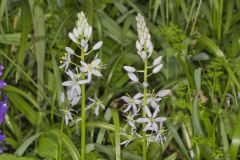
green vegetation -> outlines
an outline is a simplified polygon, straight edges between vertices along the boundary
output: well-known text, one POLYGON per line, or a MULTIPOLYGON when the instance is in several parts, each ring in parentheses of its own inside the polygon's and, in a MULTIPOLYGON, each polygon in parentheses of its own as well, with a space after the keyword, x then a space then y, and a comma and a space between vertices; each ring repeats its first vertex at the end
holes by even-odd
MULTIPOLYGON (((129 83, 129 79, 123 66, 128 65, 137 68, 144 68, 144 64, 137 53, 136 44, 138 37, 135 17, 139 13, 144 16, 151 35, 154 48, 150 61, 154 61, 157 57, 162 56, 163 67, 161 71, 148 78, 149 90, 157 90, 171 89, 171 95, 162 99, 160 105, 160 115, 168 118, 164 125, 164 132, 167 140, 163 143, 151 143, 147 148, 147 159, 154 160, 194 159, 198 160, 219 159, 237 160, 240 156, 239 148, 240 144, 240 13, 240 0, 115 0, 0 0, 0 64, 5 65, 4 73, 2 77, 9 85, 2 90, 8 97, 9 109, 1 128, 7 138, 0 145, 4 147, 4 152, 18 156, 36 157, 36 159, 79 160, 81 155, 81 127, 85 128, 85 159, 91 160, 104 159, 141 160, 144 154, 142 147, 143 141, 138 139, 134 140, 125 147, 119 144, 127 139, 120 134, 126 124, 126 117, 122 115, 125 105, 121 98, 127 93, 132 96, 141 91, 139 86, 129 83), (86 124, 82 125, 76 118, 67 125, 62 126, 64 117, 63 110, 65 106, 61 101, 61 94, 64 89, 61 84, 68 79, 63 70, 59 69, 60 59, 64 54, 66 46, 70 47, 80 55, 82 51, 68 38, 68 33, 72 31, 76 21, 76 14, 81 11, 85 12, 89 24, 94 28, 90 42, 91 46, 98 41, 103 41, 103 46, 98 52, 98 56, 107 67, 100 72, 104 75, 94 80, 84 88, 84 96, 88 105, 88 97, 98 96, 105 105, 105 110, 100 110, 100 114, 97 118, 92 112, 86 111, 86 124)), ((73 113, 81 118, 81 101, 74 109, 73 113)), ((96 53, 92 53, 84 60, 89 61, 95 57, 96 53)), ((0 159, 11 159, 8 154, 2 154, 0 159)))

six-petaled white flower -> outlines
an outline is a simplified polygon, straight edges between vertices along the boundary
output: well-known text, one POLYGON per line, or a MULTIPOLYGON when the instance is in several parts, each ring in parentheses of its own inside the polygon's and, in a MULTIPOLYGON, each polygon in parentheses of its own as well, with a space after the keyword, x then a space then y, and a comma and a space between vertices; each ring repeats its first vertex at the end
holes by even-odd
POLYGON ((80 75, 76 74, 69 70, 66 72, 68 76, 69 76, 71 80, 66 81, 61 84, 64 86, 70 87, 70 91, 68 95, 69 99, 72 99, 74 95, 75 91, 79 97, 81 94, 81 89, 80 84, 83 84, 87 82, 86 80, 82 80, 80 79, 80 75))
POLYGON ((91 104, 85 109, 87 110, 91 108, 94 109, 94 112, 97 117, 99 114, 99 110, 100 108, 104 110, 105 108, 105 107, 102 101, 96 97, 96 94, 94 98, 95 99, 89 98, 88 98, 91 102, 91 104))
POLYGON ((143 100, 139 99, 143 97, 143 94, 141 93, 137 93, 133 98, 129 96, 123 96, 122 98, 127 104, 127 108, 122 112, 126 112, 128 111, 132 108, 134 114, 137 114, 139 110, 140 109, 136 106, 139 105, 143 102, 141 101, 143 100))
POLYGON ((148 105, 155 109, 156 108, 158 107, 159 109, 159 103, 162 98, 158 97, 156 94, 152 93, 150 94, 148 94, 147 99, 147 105, 148 105))
POLYGON ((71 55, 75 55, 75 53, 71 48, 67 47, 65 47, 65 49, 67 53, 65 53, 65 55, 61 57, 60 62, 61 63, 63 64, 58 68, 65 68, 65 71, 68 69, 69 65, 71 62, 71 55))
POLYGON ((134 117, 135 117, 139 114, 136 114, 128 113, 128 115, 126 115, 127 123, 124 128, 124 131, 126 131, 127 127, 130 126, 131 128, 131 132, 133 133, 136 129, 136 127, 134 117))
POLYGON ((136 122, 143 123, 147 123, 144 129, 142 130, 145 131, 150 131, 148 130, 158 132, 158 123, 162 123, 168 118, 162 117, 157 117, 157 112, 158 114, 159 110, 158 108, 155 109, 153 115, 147 106, 144 109, 147 115, 147 117, 145 118, 140 118, 136 120, 136 122))
POLYGON ((102 63, 101 65, 101 60, 97 58, 95 59, 89 64, 86 63, 82 61, 80 62, 82 66, 80 67, 80 71, 86 73, 87 73, 88 77, 88 82, 92 81, 91 80, 92 75, 94 75, 98 77, 102 77, 102 75, 100 71, 103 67, 102 63))
POLYGON ((66 125, 68 125, 70 121, 74 120, 73 119, 73 117, 71 111, 74 111, 71 109, 62 109, 60 110, 64 112, 64 121, 66 125))

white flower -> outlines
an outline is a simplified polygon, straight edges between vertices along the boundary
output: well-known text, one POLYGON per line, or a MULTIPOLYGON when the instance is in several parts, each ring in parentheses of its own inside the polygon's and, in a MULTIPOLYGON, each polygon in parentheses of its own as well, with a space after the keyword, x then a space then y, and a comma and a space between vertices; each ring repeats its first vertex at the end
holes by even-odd
POLYGON ((158 102, 159 103, 161 99, 161 98, 156 95, 154 93, 152 94, 148 94, 147 99, 147 105, 149 105, 154 108, 154 109, 158 107, 159 108, 158 102))
POLYGON ((79 75, 73 73, 72 71, 68 70, 68 72, 66 72, 67 74, 71 79, 71 80, 66 81, 61 84, 64 86, 70 87, 69 96, 68 94, 69 99, 73 99, 74 93, 76 92, 79 97, 81 95, 81 91, 80 84, 84 84, 88 81, 84 80, 81 80, 79 75))
POLYGON ((78 39, 77 41, 78 37, 79 36, 75 36, 74 33, 69 32, 68 35, 71 40, 75 43, 78 43, 78 39))
POLYGON ((122 112, 126 112, 128 111, 132 108, 133 109, 133 113, 136 114, 137 114, 139 110, 137 106, 138 105, 139 105, 143 102, 141 101, 143 100, 139 99, 143 97, 143 94, 141 93, 137 93, 133 98, 129 96, 123 96, 122 98, 127 104, 127 108, 122 112))
POLYGON ((61 57, 60 62, 60 63, 64 63, 58 68, 65 68, 65 72, 67 70, 69 65, 71 61, 71 55, 75 54, 75 53, 71 48, 67 47, 65 47, 65 49, 67 53, 65 53, 65 55, 61 57))
POLYGON ((147 147, 148 147, 150 143, 155 142, 155 138, 154 134, 147 134, 146 137, 147 141, 146 139, 147 143, 147 147))
POLYGON ((166 90, 162 90, 157 93, 158 98, 159 97, 163 97, 169 95, 171 92, 172 91, 168 89, 166 90))
MULTIPOLYGON (((78 94, 80 93, 74 91, 72 96, 71 93, 72 95, 71 90, 73 88, 70 88, 70 90, 67 90, 67 99, 70 103, 71 101, 71 106, 75 106, 80 100, 81 96, 81 94, 78 94)), ((65 102, 65 98, 66 96, 64 92, 62 92, 61 97, 61 102, 64 103, 65 102)))
POLYGON ((147 55, 148 54, 144 51, 137 51, 137 52, 139 55, 143 60, 146 59, 147 55))
POLYGON ((156 73, 157 73, 162 69, 163 65, 164 64, 160 64, 158 65, 154 68, 152 72, 155 74, 156 73))
POLYGON ((131 128, 131 132, 133 132, 137 129, 136 128, 134 117, 138 115, 139 114, 134 114, 128 113, 127 117, 126 115, 127 121, 127 123, 124 128, 124 131, 126 131, 127 127, 130 126, 131 128))
POLYGON ((100 41, 94 45, 92 49, 95 50, 97 50, 101 48, 103 44, 103 41, 100 41))
POLYGON ((82 61, 80 62, 82 66, 80 67, 80 71, 88 74, 88 77, 91 77, 91 75, 94 75, 98 77, 102 77, 102 75, 100 71, 103 67, 101 63, 101 60, 97 58, 95 59, 89 64, 86 63, 82 61))
POLYGON ((120 134, 128 138, 127 139, 127 140, 124 141, 120 143, 120 145, 124 145, 125 148, 130 142, 131 142, 136 139, 136 135, 134 134, 130 134, 122 133, 120 134))
POLYGON ((99 114, 99 110, 101 107, 104 111, 105 107, 102 101, 96 97, 96 94, 94 99, 90 98, 88 98, 92 103, 85 109, 87 110, 91 108, 94 109, 94 112, 97 117, 99 114))
POLYGON ((160 56, 153 61, 153 66, 156 66, 160 64, 162 59, 162 56, 160 56))
POLYGON ((143 82, 142 84, 143 88, 146 88, 150 85, 146 82, 143 82))
POLYGON ((136 47, 138 51, 142 51, 142 46, 138 40, 136 42, 136 47))
POLYGON ((137 76, 133 73, 127 73, 128 76, 130 80, 134 82, 138 82, 139 80, 137 76))
POLYGON ((143 123, 147 123, 144 129, 142 130, 144 131, 148 131, 148 130, 157 132, 158 130, 158 124, 156 123, 162 123, 167 119, 164 117, 156 117, 158 112, 160 111, 158 110, 160 109, 156 108, 153 114, 151 112, 148 107, 145 107, 144 109, 148 117, 144 118, 140 118, 136 120, 136 122, 143 123))
POLYGON ((72 107, 73 106, 77 105, 80 100, 81 97, 82 96, 77 93, 79 92, 74 92, 72 96, 70 93, 71 93, 71 90, 69 90, 67 91, 68 99, 71 103, 72 107))
POLYGON ((80 44, 81 47, 84 48, 85 52, 86 52, 88 48, 88 44, 87 44, 89 39, 90 39, 92 32, 92 27, 88 24, 85 14, 82 12, 81 12, 77 14, 78 20, 76 22, 76 27, 74 27, 73 31, 68 33, 69 38, 75 43, 80 44))
POLYGON ((143 16, 140 14, 138 14, 136 18, 137 22, 137 27, 138 37, 140 39, 136 41, 136 44, 137 52, 143 60, 150 57, 153 51, 153 45, 151 41, 151 37, 148 29, 146 25, 146 23, 143 16))
POLYGON ((157 143, 161 142, 162 146, 163 144, 163 142, 167 140, 166 139, 165 134, 164 136, 165 131, 162 126, 162 123, 160 123, 160 128, 155 137, 155 142, 157 143))
POLYGON ((123 68, 129 73, 137 72, 135 71, 137 70, 133 67, 129 66, 124 66, 123 68))
POLYGON ((64 110, 62 109, 60 110, 64 112, 64 121, 67 126, 69 123, 69 121, 73 121, 73 119, 71 111, 74 111, 72 109, 68 109, 64 110))

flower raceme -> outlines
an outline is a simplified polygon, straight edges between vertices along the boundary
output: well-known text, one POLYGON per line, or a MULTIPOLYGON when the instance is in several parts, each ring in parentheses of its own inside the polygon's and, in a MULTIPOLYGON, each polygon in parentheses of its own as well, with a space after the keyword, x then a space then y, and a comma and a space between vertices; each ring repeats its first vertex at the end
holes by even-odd
POLYGON ((132 97, 128 95, 121 98, 126 103, 125 108, 123 111, 125 115, 126 113, 127 123, 124 129, 124 133, 121 135, 131 135, 131 138, 121 143, 126 146, 134 139, 142 137, 143 138, 145 136, 140 136, 137 132, 138 123, 143 124, 143 130, 146 134, 145 138, 148 146, 148 144, 152 142, 164 144, 162 142, 166 139, 163 133, 163 124, 168 118, 159 116, 160 110, 160 106, 159 104, 163 97, 169 95, 171 91, 167 89, 168 90, 161 90, 156 93, 153 91, 152 93, 148 88, 150 87, 148 81, 147 83, 147 78, 152 75, 156 74, 160 72, 163 66, 162 61, 162 56, 158 56, 157 58, 153 60, 152 64, 149 66, 147 66, 149 58, 152 54, 153 50, 153 44, 151 40, 151 36, 143 16, 139 14, 136 16, 137 26, 138 40, 136 41, 136 45, 137 53, 141 58, 144 63, 144 69, 140 70, 127 65, 122 68, 126 71, 129 78, 132 82, 137 84, 141 84, 144 91, 143 93, 138 93, 132 97), (144 79, 142 83, 138 75, 138 74, 144 73, 144 79), (130 133, 126 129, 130 127, 130 133), (149 74, 149 70, 152 69, 149 74), (144 114, 140 114, 143 112, 144 114))
MULTIPOLYGON (((63 99, 62 103, 64 103, 65 107, 63 110, 65 114, 65 124, 74 119, 72 116, 71 111, 73 111, 72 107, 78 104, 82 97, 81 89, 81 85, 91 83, 93 75, 97 77, 102 77, 101 70, 105 67, 102 63, 100 58, 97 57, 97 54, 91 63, 86 62, 81 59, 81 55, 76 53, 74 50, 69 47, 65 47, 65 51, 66 51, 65 55, 61 57, 60 61, 61 65, 59 68, 64 69, 65 73, 70 79, 62 83, 62 86, 66 87, 66 92, 62 94, 63 99), (82 73, 85 75, 86 79, 82 79, 82 73)), ((93 46, 90 50, 89 40, 92 34, 92 27, 88 23, 85 14, 81 12, 77 14, 77 18, 76 24, 72 31, 68 35, 72 42, 74 42, 84 54, 86 56, 93 52, 99 50, 102 46, 104 42, 100 41, 93 45, 93 46)), ((102 104, 98 106, 92 105, 87 108, 95 108, 95 114, 98 115, 99 113, 99 109, 104 109, 102 104)), ((97 98, 93 99, 89 98, 90 102, 94 103, 97 98)))

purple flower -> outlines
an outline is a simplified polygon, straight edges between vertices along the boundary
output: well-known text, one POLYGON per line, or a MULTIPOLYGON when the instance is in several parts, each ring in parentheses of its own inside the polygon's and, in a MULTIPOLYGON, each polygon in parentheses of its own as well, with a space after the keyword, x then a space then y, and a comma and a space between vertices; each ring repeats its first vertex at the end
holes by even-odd
POLYGON ((2 132, 0 129, 0 142, 2 142, 6 137, 2 132))
POLYGON ((5 87, 7 84, 7 83, 2 80, 0 80, 0 89, 5 87))
POLYGON ((7 111, 7 97, 4 97, 4 101, 0 101, 0 123, 1 125, 3 121, 6 113, 7 111))
MULTIPOLYGON (((1 125, 3 121, 6 113, 7 111, 7 97, 4 96, 4 97, 3 101, 0 101, 0 123, 1 125)), ((0 89, 6 86, 8 84, 2 80, 0 80, 0 89)), ((0 142, 4 140, 6 136, 5 136, 1 130, 0 131, 0 142)), ((4 68, 1 64, 0 66, 0 76, 2 76, 3 70, 4 68)))
MULTIPOLYGON (((0 89, 6 86, 8 84, 2 80, 0 80, 0 89)), ((1 64, 0 66, 0 76, 2 76, 3 70, 4 68, 1 64)))
POLYGON ((1 64, 0 66, 0 76, 2 76, 2 73, 4 68, 1 64))

